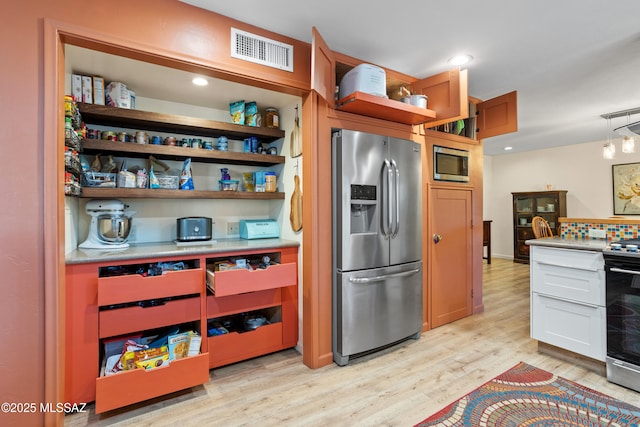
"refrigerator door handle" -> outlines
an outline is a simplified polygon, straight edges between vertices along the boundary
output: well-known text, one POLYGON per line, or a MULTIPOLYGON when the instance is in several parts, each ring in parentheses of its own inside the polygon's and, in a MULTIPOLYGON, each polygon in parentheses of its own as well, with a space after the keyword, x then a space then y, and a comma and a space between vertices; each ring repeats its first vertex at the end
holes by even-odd
POLYGON ((394 159, 391 161, 392 167, 392 175, 394 175, 394 180, 395 182, 393 194, 393 203, 395 206, 395 219, 393 222, 393 228, 391 238, 395 238, 398 234, 400 225, 399 220, 400 216, 399 195, 399 169, 394 159))
POLYGON ((405 277, 413 275, 420 272, 420 269, 413 269, 407 271, 378 276, 370 277, 359 278, 355 277, 350 277, 349 280, 352 283, 360 284, 384 281, 393 278, 405 277))
POLYGON ((388 159, 385 158, 381 173, 381 184, 383 188, 381 197, 382 205, 381 226, 383 236, 387 239, 389 239, 393 231, 392 226, 393 226, 392 219, 392 208, 390 201, 389 194, 391 190, 392 180, 392 170, 391 165, 388 159), (386 186, 384 185, 386 180, 386 186), (386 216, 386 222, 385 219, 385 214, 386 216))

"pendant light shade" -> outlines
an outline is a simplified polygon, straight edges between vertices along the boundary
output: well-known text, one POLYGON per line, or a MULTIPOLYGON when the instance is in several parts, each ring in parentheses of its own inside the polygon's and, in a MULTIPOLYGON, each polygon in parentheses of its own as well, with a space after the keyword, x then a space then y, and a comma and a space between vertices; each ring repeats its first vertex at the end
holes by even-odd
POLYGON ((610 141, 609 141, 603 145, 603 158, 609 160, 610 160, 615 158, 615 145, 610 141))
POLYGON ((634 153, 635 151, 635 142, 634 138, 626 136, 624 136, 622 142, 622 152, 627 154, 634 153))

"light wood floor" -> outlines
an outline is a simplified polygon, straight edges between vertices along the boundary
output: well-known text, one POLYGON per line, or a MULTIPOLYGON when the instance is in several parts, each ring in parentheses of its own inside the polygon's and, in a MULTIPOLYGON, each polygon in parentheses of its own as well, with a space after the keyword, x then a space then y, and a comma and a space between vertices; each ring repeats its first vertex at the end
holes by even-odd
POLYGON ((557 357, 539 353, 537 343, 529 338, 529 266, 494 258, 491 265, 484 266, 484 294, 485 312, 426 332, 417 341, 411 340, 375 355, 353 360, 345 368, 334 365, 312 370, 303 365, 301 355, 293 349, 210 371, 211 381, 206 385, 141 404, 96 416, 90 404, 89 412, 67 416, 65 421, 68 426, 98 425, 141 426, 314 426, 412 426, 451 402, 522 361, 554 373, 633 404, 640 405, 640 394, 607 382, 602 375, 557 357))

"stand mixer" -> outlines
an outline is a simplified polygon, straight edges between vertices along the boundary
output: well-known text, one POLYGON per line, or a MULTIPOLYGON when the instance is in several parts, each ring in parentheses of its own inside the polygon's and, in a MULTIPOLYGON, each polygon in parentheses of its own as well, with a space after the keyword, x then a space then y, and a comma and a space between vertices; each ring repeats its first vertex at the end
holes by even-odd
POLYGON ((125 210, 130 207, 119 200, 112 199, 110 200, 91 200, 87 202, 85 209, 88 215, 92 216, 89 228, 89 232, 86 240, 79 245, 80 248, 91 249, 121 249, 129 247, 128 239, 132 225, 132 216, 135 212, 125 210))

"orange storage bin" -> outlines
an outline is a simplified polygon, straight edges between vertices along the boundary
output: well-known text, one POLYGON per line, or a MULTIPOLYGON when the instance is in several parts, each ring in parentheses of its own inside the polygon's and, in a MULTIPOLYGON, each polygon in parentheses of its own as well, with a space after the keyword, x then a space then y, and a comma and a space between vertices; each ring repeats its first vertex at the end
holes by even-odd
POLYGON ((209 382, 209 356, 206 352, 195 356, 172 361, 169 366, 148 370, 139 369, 118 373, 113 375, 96 378, 96 391, 95 412, 100 413, 191 387, 209 382))
POLYGON ((180 324, 192 321, 200 321, 201 317, 200 308, 200 297, 194 297, 168 301, 162 305, 144 307, 136 306, 100 311, 99 316, 99 337, 102 338, 125 334, 133 332, 180 324))
POLYGON ((283 331, 281 322, 271 324, 262 326, 252 331, 240 333, 236 332, 207 338, 210 364, 211 368, 217 367, 280 350, 283 348, 283 331))
POLYGON ((263 291, 255 292, 243 295, 232 295, 224 297, 218 297, 210 295, 207 296, 207 318, 219 317, 224 315, 281 305, 282 298, 280 289, 270 289, 263 291))
POLYGON ((159 276, 144 277, 140 275, 129 275, 98 278, 98 305, 102 306, 182 295, 197 294, 203 292, 204 280, 204 273, 202 268, 165 272, 159 276))
POLYGON ((297 267, 295 263, 280 264, 272 265, 265 269, 260 269, 251 271, 244 269, 217 271, 212 276, 210 271, 207 272, 207 279, 209 286, 213 288, 216 296, 220 297, 283 287, 292 286, 297 285, 297 267))

